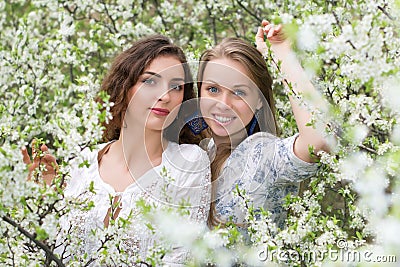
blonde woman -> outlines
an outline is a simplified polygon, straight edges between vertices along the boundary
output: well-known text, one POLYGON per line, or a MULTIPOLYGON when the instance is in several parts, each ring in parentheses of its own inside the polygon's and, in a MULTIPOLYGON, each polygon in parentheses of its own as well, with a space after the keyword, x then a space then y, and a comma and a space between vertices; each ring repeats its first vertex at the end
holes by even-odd
POLYGON ((328 150, 325 140, 316 129, 306 126, 310 119, 310 113, 300 105, 298 100, 288 96, 300 132, 288 138, 278 138, 272 89, 272 80, 262 54, 267 48, 264 38, 264 34, 271 44, 271 49, 281 62, 282 72, 296 93, 315 93, 315 89, 294 56, 289 43, 282 33, 282 26, 273 26, 264 20, 256 35, 257 48, 243 40, 236 38, 227 38, 213 48, 203 53, 199 67, 198 80, 201 113, 209 127, 211 138, 202 141, 201 146, 207 150, 210 155, 213 185, 213 201, 210 211, 209 222, 215 224, 230 220, 240 225, 245 222, 245 213, 239 204, 241 198, 232 194, 238 188, 245 191, 255 208, 262 207, 269 211, 279 227, 283 227, 286 214, 282 205, 284 197, 288 194, 297 194, 298 182, 315 174, 317 170, 315 159, 310 156, 309 147, 313 147, 315 153, 322 150, 328 150))

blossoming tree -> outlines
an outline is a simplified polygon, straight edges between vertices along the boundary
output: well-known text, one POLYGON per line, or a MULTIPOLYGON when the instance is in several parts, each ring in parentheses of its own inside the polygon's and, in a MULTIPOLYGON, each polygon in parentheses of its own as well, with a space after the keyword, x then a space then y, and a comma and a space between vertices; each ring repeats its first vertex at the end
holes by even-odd
MULTIPOLYGON (((400 101, 398 95, 400 91, 400 4, 399 0, 357 1, 295 1, 202 1, 184 0, 180 1, 68 0, 51 1, 33 0, 6 0, 0 2, 0 116, 0 233, 0 264, 10 266, 65 266, 62 255, 55 253, 60 242, 79 250, 79 236, 72 232, 60 241, 58 219, 68 213, 71 206, 80 205, 82 209, 89 209, 93 203, 78 203, 64 198, 62 187, 69 173, 69 162, 78 156, 83 148, 96 144, 101 138, 101 123, 109 119, 109 104, 100 105, 93 100, 97 97, 107 99, 107 95, 98 95, 99 84, 113 57, 137 38, 153 33, 163 33, 185 49, 189 58, 195 60, 204 49, 227 36, 238 36, 253 42, 255 30, 264 17, 276 23, 284 23, 286 32, 293 41, 297 54, 313 82, 330 104, 329 110, 315 111, 311 125, 327 124, 326 135, 334 137, 337 143, 332 154, 321 154, 320 169, 317 175, 302 185, 301 195, 288 197, 285 203, 289 213, 285 229, 279 229, 269 220, 268 211, 257 214, 249 207, 245 192, 236 192, 243 197, 243 207, 247 212, 252 245, 244 245, 237 230, 232 226, 208 232, 195 227, 179 231, 180 235, 166 236, 166 240, 186 240, 185 245, 198 252, 193 258, 192 266, 212 260, 219 266, 228 266, 235 260, 253 265, 263 265, 271 261, 295 266, 306 265, 319 265, 330 260, 346 266, 347 261, 322 256, 305 259, 302 255, 340 249, 372 252, 376 263, 379 255, 391 255, 400 262, 400 240, 395 236, 400 230, 400 127, 399 123, 400 101), (60 163, 60 170, 53 187, 26 181, 27 172, 19 151, 20 147, 29 144, 34 137, 45 141, 60 163), (266 250, 284 252, 282 257, 263 257, 266 250)), ((86 265, 99 258, 107 265, 123 265, 127 258, 122 251, 115 252, 120 231, 125 226, 115 222, 115 227, 109 227, 98 236, 103 242, 94 255, 71 258, 68 264, 86 265)), ((297 130, 282 82, 279 65, 270 54, 265 57, 275 78, 274 91, 277 101, 279 122, 284 136, 289 136, 297 130)), ((148 219, 160 229, 173 228, 170 216, 159 217, 149 214, 148 219)), ((157 258, 164 251, 161 243, 154 251, 154 259, 137 259, 151 265, 158 265, 157 258)), ((34 175, 40 180, 40 171, 34 175)))

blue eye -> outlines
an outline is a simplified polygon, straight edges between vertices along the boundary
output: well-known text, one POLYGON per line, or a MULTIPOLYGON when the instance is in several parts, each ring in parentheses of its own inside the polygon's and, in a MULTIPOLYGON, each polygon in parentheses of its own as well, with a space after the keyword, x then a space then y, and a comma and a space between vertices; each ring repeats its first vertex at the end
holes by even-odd
POLYGON ((142 80, 142 83, 149 85, 152 85, 156 83, 154 79, 150 78, 149 78, 142 80))
POLYGON ((244 91, 240 90, 235 90, 233 93, 237 96, 242 97, 246 95, 246 93, 244 91))
POLYGON ((219 89, 217 87, 211 86, 206 89, 211 93, 216 94, 214 93, 218 93, 219 89))
POLYGON ((172 84, 170 87, 171 91, 172 90, 180 91, 183 87, 182 85, 176 84, 172 84))

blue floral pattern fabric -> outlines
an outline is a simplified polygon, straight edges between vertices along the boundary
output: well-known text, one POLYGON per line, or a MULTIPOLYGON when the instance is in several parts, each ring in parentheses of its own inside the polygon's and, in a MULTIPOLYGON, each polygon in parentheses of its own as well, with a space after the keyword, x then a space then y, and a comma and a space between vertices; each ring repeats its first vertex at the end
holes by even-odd
MULTIPOLYGON (((221 219, 225 221, 232 221, 239 224, 245 222, 245 212, 239 203, 241 202, 240 197, 235 195, 236 187, 246 192, 246 195, 250 197, 251 203, 255 208, 262 207, 270 212, 272 218, 278 227, 282 228, 287 215, 283 206, 285 196, 289 194, 298 194, 299 182, 310 177, 316 173, 318 164, 305 162, 297 157, 293 151, 293 143, 299 134, 283 139, 264 132, 260 132, 252 135, 243 140, 232 152, 224 164, 216 183, 216 210, 221 219)), ((207 139, 202 141, 201 146, 206 149, 211 160, 215 153, 215 146, 212 139, 207 139)))

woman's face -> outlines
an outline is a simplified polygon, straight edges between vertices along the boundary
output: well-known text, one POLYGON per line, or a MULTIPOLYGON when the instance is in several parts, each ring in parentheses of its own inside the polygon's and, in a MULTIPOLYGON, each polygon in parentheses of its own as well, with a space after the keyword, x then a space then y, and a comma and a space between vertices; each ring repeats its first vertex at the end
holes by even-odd
POLYGON ((200 103, 201 113, 215 136, 220 137, 228 137, 232 138, 236 135, 246 135, 245 126, 252 120, 255 109, 260 109, 262 105, 256 85, 252 81, 249 77, 248 72, 240 62, 227 58, 220 58, 208 62, 204 70, 201 88, 201 98, 200 103))
POLYGON ((185 75, 182 63, 175 57, 167 55, 155 58, 139 78, 137 83, 133 86, 129 93, 130 102, 125 117, 125 123, 128 128, 130 124, 135 126, 142 125, 145 129, 160 131, 168 126, 174 120, 178 113, 179 107, 183 100, 184 94, 185 75))

